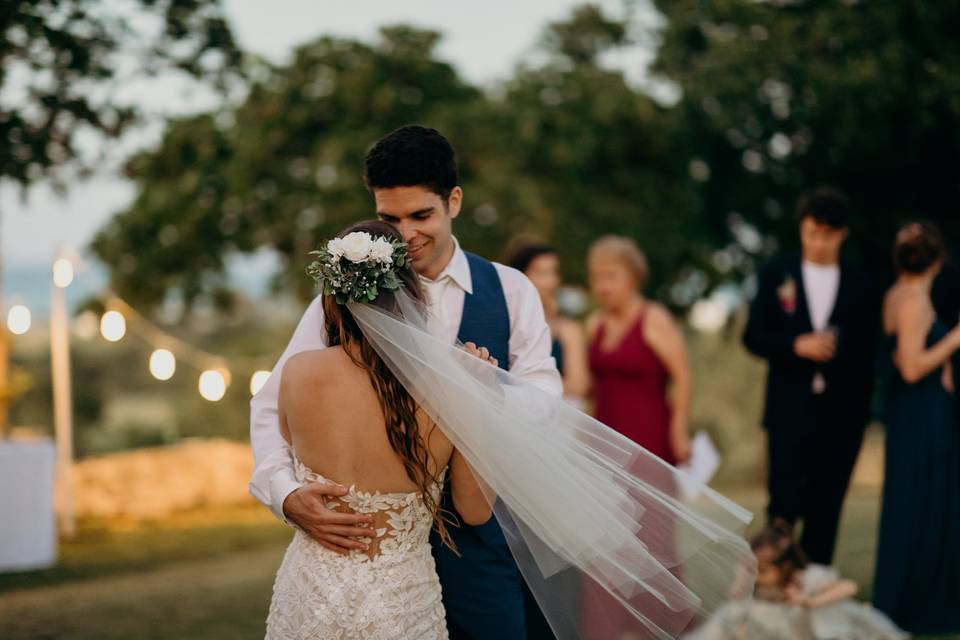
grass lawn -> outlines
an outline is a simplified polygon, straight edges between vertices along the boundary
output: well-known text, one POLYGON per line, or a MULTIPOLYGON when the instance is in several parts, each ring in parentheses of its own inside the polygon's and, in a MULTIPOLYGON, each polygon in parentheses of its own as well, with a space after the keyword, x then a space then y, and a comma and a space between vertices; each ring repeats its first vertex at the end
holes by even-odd
POLYGON ((0 637, 5 640, 26 639, 179 639, 262 638, 273 578, 292 533, 260 506, 184 514, 167 521, 134 526, 119 523, 82 523, 78 538, 61 545, 59 565, 39 571, 0 575, 0 637))
MULTIPOLYGON (((290 536, 290 530, 275 521, 264 508, 252 507, 185 514, 167 521, 134 526, 117 523, 84 523, 77 539, 61 546, 61 562, 51 569, 0 576, 0 637, 4 640, 33 640, 191 639, 198 640, 262 638, 274 574, 290 536)), ((879 496, 875 490, 856 489, 847 501, 836 562, 843 574, 860 582, 862 598, 869 598, 872 577, 879 496)), ((765 500, 762 490, 727 491, 734 500, 759 513, 765 500)))

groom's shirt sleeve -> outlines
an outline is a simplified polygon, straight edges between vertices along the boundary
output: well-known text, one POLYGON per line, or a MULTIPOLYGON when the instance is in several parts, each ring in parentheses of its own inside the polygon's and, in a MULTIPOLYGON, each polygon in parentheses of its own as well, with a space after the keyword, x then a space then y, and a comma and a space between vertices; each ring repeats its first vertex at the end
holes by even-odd
POLYGON ((509 358, 508 368, 511 373, 528 381, 552 395, 561 396, 563 391, 562 381, 552 354, 552 339, 538 292, 529 279, 518 270, 495 263, 505 295, 510 319, 509 358))
POLYGON ((265 384, 251 400, 250 423, 250 436, 255 466, 249 485, 250 493, 273 512, 282 521, 287 523, 283 510, 283 502, 289 494, 300 486, 295 476, 292 450, 280 433, 277 403, 282 368, 287 360, 296 353, 326 347, 322 301, 322 296, 317 296, 307 308, 286 348, 278 360, 265 384))

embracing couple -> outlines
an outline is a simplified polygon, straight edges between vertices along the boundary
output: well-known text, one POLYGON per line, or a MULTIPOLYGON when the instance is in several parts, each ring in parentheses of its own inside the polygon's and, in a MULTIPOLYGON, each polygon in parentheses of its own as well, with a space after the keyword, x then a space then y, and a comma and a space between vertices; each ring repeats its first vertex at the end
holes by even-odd
POLYGON ((506 638, 675 637, 695 619, 753 584, 753 557, 740 535, 750 514, 704 486, 694 504, 676 498, 676 470, 602 424, 566 405, 551 349, 551 338, 537 291, 520 272, 461 250, 451 231, 463 201, 454 150, 441 133, 423 126, 406 126, 379 140, 366 155, 364 177, 380 219, 355 224, 319 248, 307 270, 320 287, 268 381, 251 402, 251 437, 256 463, 249 490, 296 532, 277 575, 267 623, 267 638, 506 638), (587 597, 601 597, 619 628, 578 615, 587 597))

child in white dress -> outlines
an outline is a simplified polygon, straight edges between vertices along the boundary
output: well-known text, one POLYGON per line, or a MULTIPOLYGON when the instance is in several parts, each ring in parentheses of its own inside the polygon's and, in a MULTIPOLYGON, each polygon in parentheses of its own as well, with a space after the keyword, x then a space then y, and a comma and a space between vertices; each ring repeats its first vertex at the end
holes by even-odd
POLYGON ((758 571, 755 594, 752 599, 730 602, 720 608, 696 630, 684 636, 686 640, 903 640, 910 636, 898 628, 882 613, 868 605, 854 600, 857 590, 856 582, 841 578, 835 569, 821 565, 809 565, 787 526, 774 522, 750 542, 758 561, 758 571))

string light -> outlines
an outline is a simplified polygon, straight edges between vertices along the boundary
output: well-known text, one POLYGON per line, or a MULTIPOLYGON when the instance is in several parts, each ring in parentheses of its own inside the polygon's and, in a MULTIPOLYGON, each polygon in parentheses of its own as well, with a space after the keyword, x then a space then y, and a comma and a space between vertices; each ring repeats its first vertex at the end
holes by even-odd
POLYGON ((170 351, 166 349, 157 349, 150 355, 149 366, 151 374, 160 381, 164 381, 168 380, 174 375, 176 368, 176 360, 174 354, 170 351))
POLYGON ((60 288, 66 288, 71 284, 74 278, 74 269, 72 264, 67 258, 58 258, 53 265, 53 280, 55 285, 60 288))
POLYGON ((74 319, 73 326, 73 330, 76 336, 83 340, 89 340, 95 337, 99 332, 99 320, 96 313, 90 309, 81 313, 74 319))
POLYGON ((102 335, 107 341, 116 342, 122 339, 126 332, 126 322, 124 316, 117 311, 112 310, 106 312, 101 318, 100 329, 102 335))
POLYGON ((174 375, 179 361, 185 362, 195 369, 202 372, 198 380, 198 390, 201 396, 212 402, 221 400, 231 384, 232 376, 228 362, 242 371, 254 371, 250 379, 250 393, 255 396, 269 377, 270 371, 262 369, 262 358, 236 356, 228 359, 201 349, 169 333, 142 315, 125 301, 111 292, 107 292, 103 298, 103 305, 110 310, 101 319, 101 333, 108 339, 108 335, 118 340, 123 337, 128 329, 153 348, 150 359, 150 372, 158 380, 168 380, 174 375))
POLYGON ((224 396, 226 391, 227 383, 221 371, 209 369, 202 372, 199 378, 198 386, 201 396, 208 401, 215 402, 221 400, 224 396))
POLYGON ((251 376, 250 385, 250 391, 251 395, 256 395, 264 385, 271 374, 271 371, 262 370, 258 370, 251 376))
POLYGON ((12 334, 21 335, 27 332, 31 326, 31 312, 26 306, 19 304, 11 307, 8 312, 7 325, 12 334))

